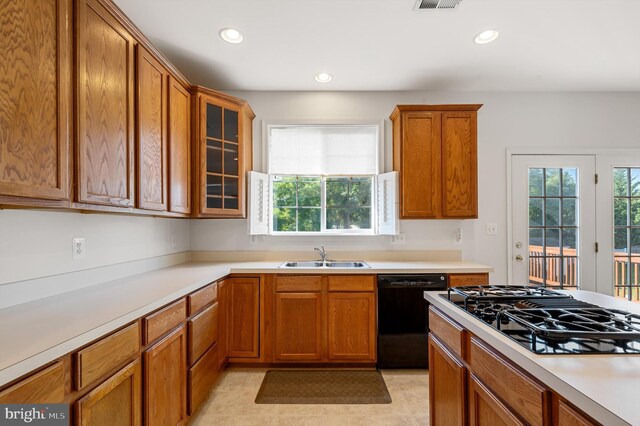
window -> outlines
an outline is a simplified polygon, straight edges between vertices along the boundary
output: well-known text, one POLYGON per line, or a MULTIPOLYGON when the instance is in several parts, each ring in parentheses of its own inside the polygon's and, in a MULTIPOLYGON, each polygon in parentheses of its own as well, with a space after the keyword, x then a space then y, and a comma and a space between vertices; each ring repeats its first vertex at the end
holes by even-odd
POLYGON ((613 254, 615 295, 629 300, 640 301, 640 168, 628 167, 614 167, 613 172, 613 238, 614 250, 613 254))
POLYGON ((250 232, 254 234, 373 234, 395 233, 397 217, 394 213, 396 174, 379 174, 379 138, 381 128, 379 124, 352 124, 332 125, 266 125, 266 144, 262 148, 266 159, 265 166, 269 174, 250 172, 250 217, 250 232), (378 208, 383 208, 383 215, 378 214, 378 208))

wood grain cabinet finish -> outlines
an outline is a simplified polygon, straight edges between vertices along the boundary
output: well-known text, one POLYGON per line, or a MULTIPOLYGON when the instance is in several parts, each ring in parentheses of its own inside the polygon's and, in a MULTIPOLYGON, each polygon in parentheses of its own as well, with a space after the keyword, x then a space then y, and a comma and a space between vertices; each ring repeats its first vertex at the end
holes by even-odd
POLYGON ((144 326, 145 344, 149 344, 179 325, 185 320, 187 308, 186 300, 183 298, 145 317, 143 321, 144 326))
POLYGON ((371 292, 375 291, 375 275, 350 275, 348 276, 330 275, 327 277, 328 285, 328 292, 371 292))
POLYGON ((167 211, 167 99, 168 71, 145 49, 139 44, 136 48, 137 70, 137 94, 136 98, 137 114, 137 143, 136 158, 137 206, 142 209, 162 211, 167 211))
POLYGON ((489 285, 489 273, 478 273, 476 274, 448 274, 448 286, 451 287, 463 286, 480 285, 489 285))
POLYGON ((228 360, 229 320, 229 305, 230 299, 229 288, 229 284, 227 280, 219 281, 218 302, 219 307, 218 322, 219 326, 218 347, 218 352, 219 368, 223 368, 228 360))
POLYGON ((219 358, 218 345, 216 344, 207 350, 207 351, 188 371, 188 411, 189 415, 193 415, 202 402, 207 398, 219 374, 219 358))
POLYGON ((259 278, 232 278, 227 280, 229 287, 229 316, 228 353, 229 357, 234 357, 255 358, 259 357, 259 318, 260 282, 259 278))
POLYGON ((70 24, 71 12, 71 0, 3 0, 0 4, 0 31, 2 42, 0 46, 0 141, 0 203, 11 204, 11 200, 2 196, 35 198, 53 200, 67 200, 69 196, 69 143, 71 135, 71 121, 72 99, 71 85, 72 37, 70 24))
POLYGON ((134 426, 141 425, 142 421, 141 414, 141 403, 142 397, 140 360, 138 359, 126 366, 90 392, 75 403, 76 425, 81 426, 105 426, 120 425, 125 426, 129 425, 134 426))
POLYGON ((552 424, 559 426, 595 426, 600 424, 585 414, 571 406, 571 405, 556 397, 554 402, 555 408, 555 412, 554 419, 552 424))
POLYGON ((401 219, 450 218, 477 218, 477 111, 482 105, 398 105, 390 117, 393 123, 393 170, 400 172, 400 195, 401 219))
POLYGON ((206 306, 212 303, 217 300, 218 296, 218 283, 212 283, 192 293, 188 296, 189 310, 189 314, 192 315, 196 314, 206 306))
POLYGON ((48 367, 24 379, 4 390, 0 392, 0 404, 34 404, 57 403, 63 403, 65 398, 65 370, 64 363, 61 359, 48 367))
POLYGON ((439 342, 443 343, 451 352, 461 359, 465 359, 467 343, 468 339, 467 332, 464 328, 455 322, 438 310, 430 306, 428 315, 429 321, 429 328, 431 333, 438 337, 439 342))
POLYGON ((246 101, 201 87, 194 87, 192 91, 192 113, 195 124, 194 145, 193 149, 195 170, 193 174, 194 198, 198 204, 195 216, 204 217, 246 217, 246 172, 252 169, 252 121, 255 115, 246 101))
POLYGON ((76 115, 77 141, 76 156, 77 202, 115 206, 134 207, 134 54, 135 40, 120 22, 97 0, 77 0, 76 5, 76 58, 77 62, 76 115))
POLYGON ((543 425, 548 423, 549 392, 543 387, 526 376, 497 355, 479 339, 471 337, 469 353, 469 364, 472 371, 494 394, 508 405, 512 411, 517 412, 520 417, 530 425, 543 425))
POLYGON ((318 361, 322 359, 323 333, 323 319, 322 315, 323 297, 320 292, 294 293, 288 292, 284 293, 277 293, 275 297, 275 340, 274 357, 276 361, 318 361))
POLYGON ((144 368, 144 419, 146 425, 180 425, 185 424, 187 417, 187 402, 186 397, 187 383, 186 376, 187 358, 186 354, 187 348, 185 327, 182 325, 143 353, 144 368))
POLYGON ((457 425, 461 426, 467 424, 467 383, 467 370, 462 361, 448 351, 444 345, 431 335, 428 339, 429 351, 429 397, 430 425, 435 426, 452 426, 457 425))
POLYGON ((218 303, 212 305, 205 309, 200 313, 188 321, 188 357, 189 365, 193 365, 204 353, 210 347, 218 340, 218 303))
POLYGON ((524 426, 527 424, 523 422, 487 388, 472 374, 470 374, 469 383, 469 424, 472 426, 524 426))
POLYGON ((169 76, 168 89, 168 158, 169 164, 168 168, 169 176, 169 212, 190 214, 191 208, 191 104, 189 91, 177 80, 173 76, 169 76))
POLYGON ((334 293, 329 292, 327 297, 328 313, 327 317, 328 325, 328 356, 330 360, 342 360, 375 361, 377 352, 376 345, 376 317, 375 292, 334 293))
POLYGON ((138 321, 110 335, 103 338, 81 350, 75 354, 76 376, 76 389, 80 390, 109 373, 127 361, 139 355, 140 349, 140 327, 138 321))

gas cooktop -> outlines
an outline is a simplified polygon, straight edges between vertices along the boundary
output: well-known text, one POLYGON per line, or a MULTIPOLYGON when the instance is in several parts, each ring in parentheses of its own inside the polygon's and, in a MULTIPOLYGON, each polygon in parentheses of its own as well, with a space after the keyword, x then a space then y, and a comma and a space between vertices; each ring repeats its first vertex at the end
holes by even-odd
POLYGON ((574 299, 572 296, 542 287, 518 286, 467 286, 450 288, 446 297, 453 303, 492 326, 532 352, 539 354, 640 354, 640 316, 616 309, 608 309, 574 299))

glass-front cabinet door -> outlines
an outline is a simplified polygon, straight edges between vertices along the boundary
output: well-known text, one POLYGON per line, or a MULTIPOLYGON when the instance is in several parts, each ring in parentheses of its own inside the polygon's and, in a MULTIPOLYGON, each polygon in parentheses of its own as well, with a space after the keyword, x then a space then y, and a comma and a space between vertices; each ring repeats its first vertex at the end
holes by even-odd
POLYGON ((207 217, 246 217, 245 198, 245 173, 251 169, 251 122, 253 118, 253 113, 245 101, 229 102, 230 97, 224 95, 224 99, 200 93, 200 112, 199 116, 201 141, 199 148, 200 167, 199 174, 199 200, 200 204, 199 215, 207 217))

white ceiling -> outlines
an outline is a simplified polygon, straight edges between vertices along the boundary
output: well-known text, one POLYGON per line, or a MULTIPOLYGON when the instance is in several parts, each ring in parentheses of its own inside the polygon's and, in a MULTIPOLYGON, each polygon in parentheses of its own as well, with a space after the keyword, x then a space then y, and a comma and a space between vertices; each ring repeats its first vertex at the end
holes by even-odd
POLYGON ((532 91, 640 91, 640 0, 463 0, 455 10, 414 11, 415 0, 116 0, 116 2, 149 38, 192 82, 221 90, 373 90, 532 91), (243 33, 245 42, 235 45, 224 42, 216 35, 222 27, 235 27, 243 33), (487 28, 497 28, 502 34, 494 43, 480 46, 473 43, 474 35, 487 28), (324 70, 334 75, 333 81, 322 85, 314 81, 314 74, 324 70))

